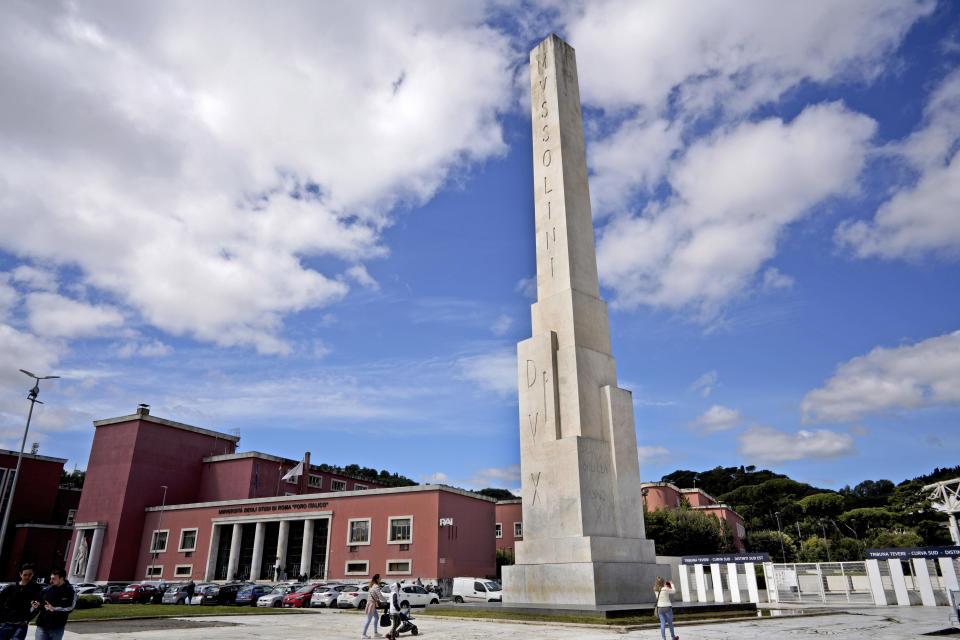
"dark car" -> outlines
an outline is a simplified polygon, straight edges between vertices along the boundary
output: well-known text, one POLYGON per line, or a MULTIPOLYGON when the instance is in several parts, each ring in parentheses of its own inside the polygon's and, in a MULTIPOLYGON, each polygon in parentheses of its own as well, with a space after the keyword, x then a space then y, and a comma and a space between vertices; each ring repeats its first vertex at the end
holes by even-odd
POLYGON ((118 603, 128 603, 145 604, 151 602, 153 596, 156 592, 156 588, 150 585, 135 584, 126 586, 115 601, 118 603))
POLYGON ((248 584, 239 589, 234 601, 234 604, 242 606, 256 606, 258 599, 262 596, 268 593, 273 589, 273 585, 248 584))
POLYGON ((229 583, 221 585, 215 585, 205 590, 203 598, 201 602, 202 605, 228 605, 233 604, 240 589, 247 585, 244 583, 229 583))

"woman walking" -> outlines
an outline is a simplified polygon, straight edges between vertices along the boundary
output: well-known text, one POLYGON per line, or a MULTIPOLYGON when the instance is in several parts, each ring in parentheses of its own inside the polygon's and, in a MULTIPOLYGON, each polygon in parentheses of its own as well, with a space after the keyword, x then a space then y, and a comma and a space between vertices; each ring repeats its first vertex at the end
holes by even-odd
POLYGON ((657 577, 654 589, 656 596, 656 612, 659 617, 661 634, 663 640, 668 640, 665 631, 667 625, 669 627, 672 640, 679 640, 678 636, 676 636, 673 624, 673 614, 671 596, 676 591, 671 582, 667 581, 662 577, 657 577))
POLYGON ((368 591, 368 597, 365 610, 366 615, 367 615, 361 638, 366 639, 371 637, 367 633, 371 620, 373 620, 374 632, 374 637, 382 637, 378 630, 378 622, 377 605, 381 600, 381 584, 379 574, 375 574, 369 584, 368 591))

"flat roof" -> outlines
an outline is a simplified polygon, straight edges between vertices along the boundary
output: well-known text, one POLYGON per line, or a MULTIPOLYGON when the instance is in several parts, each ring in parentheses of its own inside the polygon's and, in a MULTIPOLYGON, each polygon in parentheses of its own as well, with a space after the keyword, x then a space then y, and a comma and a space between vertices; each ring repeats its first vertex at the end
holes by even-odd
POLYGON ((230 441, 236 444, 241 438, 237 436, 173 421, 147 414, 133 414, 125 416, 93 421, 94 427, 99 427, 140 420, 209 436, 230 441))
POLYGON ((341 491, 258 498, 253 498, 172 505, 147 507, 144 511, 159 511, 180 510, 240 505, 254 503, 270 503, 290 501, 300 501, 307 499, 354 497, 372 495, 396 494, 435 491, 443 491, 494 503, 498 502, 493 498, 461 489, 444 485, 433 484, 412 486, 372 489, 357 491, 341 491))
MULTIPOLYGON (((68 461, 67 459, 45 456, 37 454, 32 454, 25 451, 22 457, 42 461, 54 462, 64 464, 68 461)), ((20 452, 11 450, 0 449, 0 454, 18 456, 20 452)))

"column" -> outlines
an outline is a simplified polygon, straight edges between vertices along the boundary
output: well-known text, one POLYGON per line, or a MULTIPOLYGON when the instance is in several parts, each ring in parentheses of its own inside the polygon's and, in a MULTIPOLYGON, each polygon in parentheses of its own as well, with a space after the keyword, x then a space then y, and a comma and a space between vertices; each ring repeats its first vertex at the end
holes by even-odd
POLYGON ((704 572, 702 564, 696 564, 694 567, 695 581, 697 589, 697 598, 699 602, 707 602, 708 600, 704 572))
POLYGON ((714 563, 710 565, 711 567, 711 577, 713 581, 713 585, 715 602, 720 603, 724 602, 722 579, 720 564, 714 563))
POLYGON ((308 518, 304 523, 300 570, 300 573, 307 575, 308 580, 311 577, 310 572, 312 556, 312 551, 314 532, 314 521, 308 518))
POLYGON ((755 603, 759 603, 759 592, 756 577, 755 563, 745 563, 744 566, 749 601, 755 603))
POLYGON ((219 542, 222 526, 214 524, 211 530, 211 538, 210 551, 208 557, 207 565, 204 577, 204 581, 212 581, 215 577, 217 557, 219 542))
POLYGON ((960 545, 960 527, 958 527, 958 523, 956 514, 952 513, 948 517, 949 527, 951 535, 954 545, 960 545))
POLYGON ((262 560, 264 540, 265 523, 261 521, 256 523, 255 528, 255 533, 253 551, 253 555, 251 563, 251 570, 250 581, 255 582, 260 579, 262 564, 262 560))
POLYGON ((960 591, 960 586, 955 568, 954 559, 950 557, 942 557, 938 559, 938 563, 941 569, 944 587, 948 590, 960 591))
POLYGON ((928 568, 927 560, 924 558, 914 558, 912 561, 917 581, 917 586, 920 593, 922 605, 926 607, 936 607, 936 601, 928 568))
POLYGON ((735 563, 727 563, 727 568, 728 582, 731 598, 731 602, 737 603, 741 603, 741 597, 737 571, 738 573, 738 565, 735 563))
POLYGON ((91 583, 95 581, 99 564, 105 528, 101 527, 97 527, 93 532, 90 548, 87 566, 84 579, 85 582, 91 583))
POLYGON ((910 606, 909 594, 907 590, 902 567, 900 559, 888 559, 888 563, 891 579, 894 589, 898 606, 910 606))
POLYGON ((239 560, 242 531, 242 524, 235 522, 232 526, 232 532, 227 571, 227 580, 232 582, 235 578, 239 560))
POLYGON ((885 591, 879 567, 879 561, 876 559, 867 559, 865 562, 866 569, 869 579, 870 585, 874 600, 876 606, 887 606, 885 591))
POLYGON ((69 562, 67 566, 69 569, 69 579, 78 583, 82 580, 74 580, 78 577, 82 578, 86 576, 79 573, 75 573, 74 569, 75 569, 74 565, 85 535, 86 531, 85 529, 77 529, 73 547, 69 562))
POLYGON ((681 592, 681 597, 682 601, 687 602, 693 601, 692 600, 690 592, 689 575, 686 565, 681 564, 678 568, 679 573, 681 592))
POLYGON ((289 520, 282 520, 279 524, 277 548, 277 553, 276 566, 280 567, 281 575, 276 576, 278 580, 282 578, 282 572, 286 564, 286 560, 287 546, 289 534, 289 520))

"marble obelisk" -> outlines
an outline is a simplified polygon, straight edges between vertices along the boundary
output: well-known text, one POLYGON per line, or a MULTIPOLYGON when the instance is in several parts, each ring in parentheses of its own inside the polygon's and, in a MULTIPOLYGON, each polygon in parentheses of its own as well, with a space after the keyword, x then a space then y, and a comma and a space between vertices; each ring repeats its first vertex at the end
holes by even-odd
POLYGON ((669 574, 669 567, 655 565, 654 542, 645 538, 638 459, 631 392, 618 388, 605 301, 600 299, 575 55, 573 48, 553 34, 530 52, 531 75, 537 281, 537 300, 532 306, 532 337, 518 344, 519 403, 524 540, 515 543, 515 565, 503 567, 504 602, 591 606, 651 602, 654 577, 669 574))

